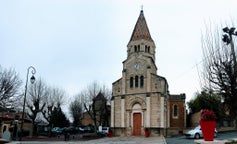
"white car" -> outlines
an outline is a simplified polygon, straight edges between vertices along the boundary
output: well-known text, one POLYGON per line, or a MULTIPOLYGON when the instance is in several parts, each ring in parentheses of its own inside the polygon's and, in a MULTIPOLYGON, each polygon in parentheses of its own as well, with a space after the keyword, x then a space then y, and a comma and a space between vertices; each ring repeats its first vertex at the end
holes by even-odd
POLYGON ((108 136, 109 131, 109 127, 105 127, 99 126, 97 133, 98 131, 98 133, 106 136, 107 134, 108 136))
MULTIPOLYGON (((190 130, 186 133, 185 134, 186 137, 189 138, 193 138, 198 139, 202 137, 203 137, 202 132, 200 125, 198 125, 198 126, 191 130, 190 130)), ((217 135, 217 131, 215 128, 215 132, 214 137, 218 136, 217 135)))

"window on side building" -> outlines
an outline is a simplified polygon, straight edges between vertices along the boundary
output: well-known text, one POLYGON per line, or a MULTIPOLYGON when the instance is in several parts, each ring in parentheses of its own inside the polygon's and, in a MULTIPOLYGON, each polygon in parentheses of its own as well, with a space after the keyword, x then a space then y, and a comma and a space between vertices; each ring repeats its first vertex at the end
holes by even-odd
POLYGON ((175 103, 175 105, 173 105, 173 118, 178 118, 178 107, 175 103))

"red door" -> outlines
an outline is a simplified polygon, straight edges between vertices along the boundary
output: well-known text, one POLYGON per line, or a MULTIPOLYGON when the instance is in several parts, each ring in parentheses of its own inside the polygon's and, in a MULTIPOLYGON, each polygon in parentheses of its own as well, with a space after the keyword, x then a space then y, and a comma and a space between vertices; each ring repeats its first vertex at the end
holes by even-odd
POLYGON ((134 113, 133 116, 133 135, 138 135, 136 136, 141 135, 141 113, 134 113))

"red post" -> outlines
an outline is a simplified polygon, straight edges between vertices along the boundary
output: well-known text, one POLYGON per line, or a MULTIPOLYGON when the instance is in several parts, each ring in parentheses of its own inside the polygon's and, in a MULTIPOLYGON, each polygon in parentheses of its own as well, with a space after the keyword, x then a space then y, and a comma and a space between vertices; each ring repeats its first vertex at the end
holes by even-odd
POLYGON ((112 132, 110 128, 109 130, 108 137, 112 137, 112 132))
POLYGON ((145 137, 149 137, 149 132, 148 128, 145 128, 145 137))

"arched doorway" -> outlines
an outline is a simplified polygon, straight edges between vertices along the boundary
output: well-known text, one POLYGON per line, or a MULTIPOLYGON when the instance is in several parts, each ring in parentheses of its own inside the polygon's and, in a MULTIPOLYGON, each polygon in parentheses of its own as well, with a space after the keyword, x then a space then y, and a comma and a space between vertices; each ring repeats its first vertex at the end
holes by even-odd
POLYGON ((131 122, 133 122, 132 127, 133 125, 133 135, 138 136, 142 135, 141 134, 141 131, 143 123, 142 117, 143 117, 142 109, 141 108, 141 104, 137 102, 137 103, 134 104, 132 108, 132 117, 133 121, 131 122))
POLYGON ((142 116, 141 113, 133 113, 133 135, 137 136, 140 135, 141 135, 142 120, 142 116))

